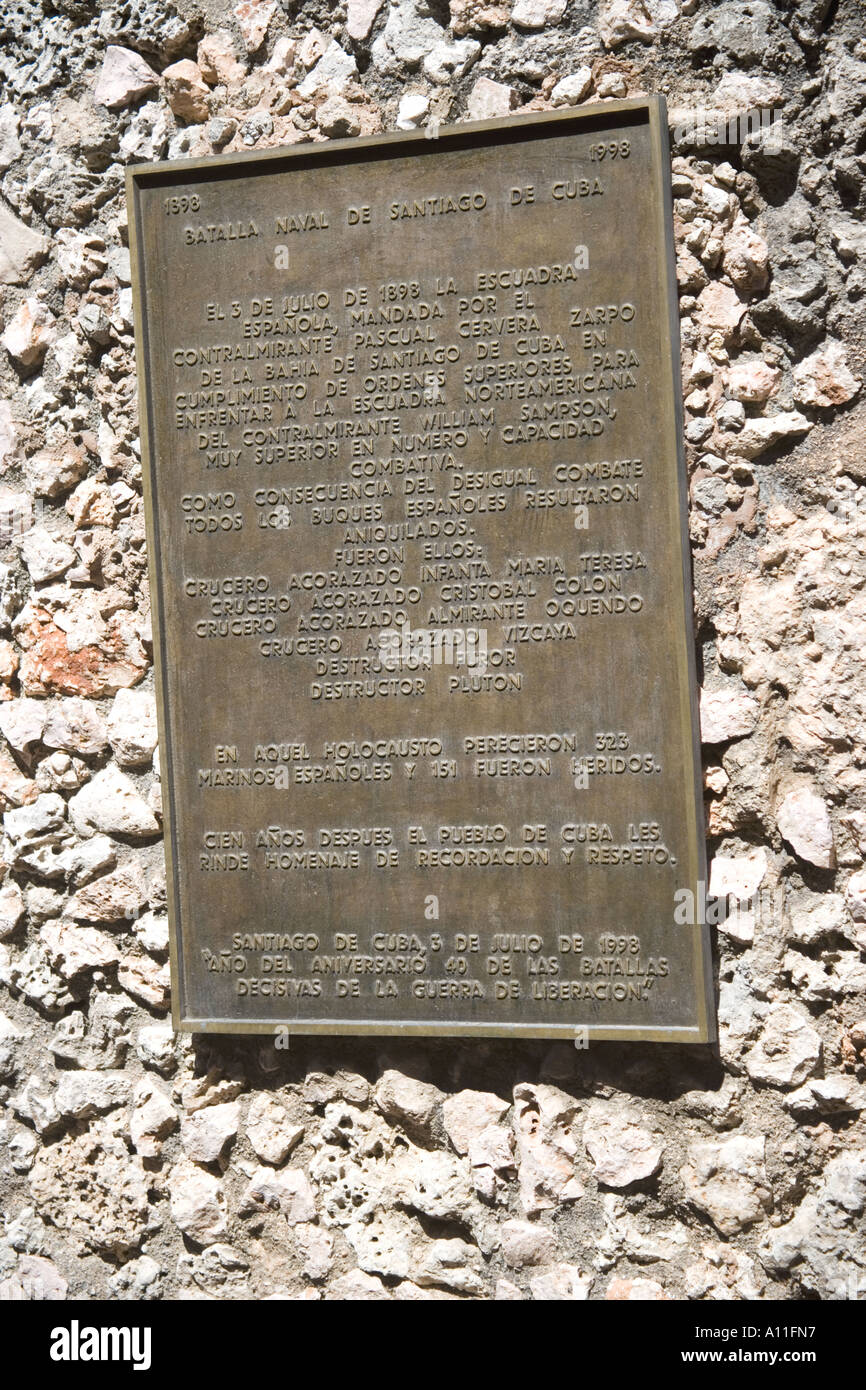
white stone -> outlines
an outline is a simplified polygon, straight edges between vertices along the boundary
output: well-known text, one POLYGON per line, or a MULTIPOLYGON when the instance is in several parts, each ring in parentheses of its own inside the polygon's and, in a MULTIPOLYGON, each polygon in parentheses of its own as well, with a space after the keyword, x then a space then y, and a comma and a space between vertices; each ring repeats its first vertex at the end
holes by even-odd
POLYGON ((389 1186, 391 1199, 412 1210, 437 1219, 466 1221, 473 1208, 473 1197, 468 1164, 452 1155, 438 1150, 427 1150, 410 1146, 396 1153, 391 1165, 391 1182, 389 1186))
POLYGON ((254 1172, 247 1187, 244 1200, 248 1206, 262 1206, 281 1211, 290 1225, 313 1221, 316 1216, 315 1193, 305 1172, 299 1168, 285 1168, 278 1170, 262 1167, 254 1172))
POLYGON ((598 18, 599 32, 606 49, 618 49, 624 43, 630 43, 637 39, 642 43, 652 43, 660 29, 664 29, 678 18, 680 8, 675 0, 602 0, 598 18))
POLYGON ((23 896, 19 885, 13 880, 9 879, 0 886, 0 940, 10 935, 15 931, 24 913, 25 908, 23 896))
POLYGON ((364 40, 368 37, 385 0, 348 0, 346 25, 348 34, 354 41, 359 42, 364 40))
POLYGON ((578 1266, 566 1263, 560 1263, 530 1279, 530 1289, 533 1299, 537 1301, 588 1301, 593 1281, 593 1275, 582 1273, 578 1266))
POLYGON ((167 106, 157 102, 148 102, 137 110, 120 140, 120 151, 125 160, 155 160, 164 154, 173 125, 172 118, 167 106))
POLYGON ((360 1267, 365 1273, 403 1279, 407 1278, 413 1265, 415 1247, 419 1242, 421 1232, 416 1222, 405 1213, 397 1211, 377 1211, 370 1221, 353 1220, 345 1229, 346 1239, 354 1251, 360 1267))
POLYGON ((25 474, 29 485, 37 495, 54 499, 66 492, 83 478, 87 471, 87 462, 82 450, 68 443, 64 445, 42 449, 26 461, 25 474))
POLYGON ((198 1245, 211 1245, 220 1239, 227 1230, 226 1201, 222 1181, 184 1158, 173 1166, 167 1184, 170 1195, 170 1208, 173 1222, 198 1245))
POLYGON ((35 777, 36 783, 40 790, 50 791, 75 791, 87 780, 89 773, 84 764, 77 760, 73 760, 68 754, 58 751, 48 755, 37 767, 35 777))
POLYGON ((160 955, 165 954, 169 948, 169 931, 168 920, 166 916, 153 912, 148 912, 143 914, 136 920, 134 929, 136 937, 144 949, 150 953, 160 955))
POLYGON ((294 1235, 304 1257, 304 1274, 311 1280, 322 1280, 330 1273, 333 1265, 333 1237, 320 1226, 308 1223, 298 1223, 294 1228, 294 1235))
POLYGON ((181 1097, 185 1110, 190 1113, 212 1105, 226 1103, 236 1100, 244 1090, 244 1082, 238 1078, 234 1079, 221 1078, 218 1069, 198 1075, 194 1075, 182 1088, 181 1097))
POLYGON ((694 357, 688 372, 687 383, 690 386, 702 385, 711 381, 714 375, 714 366, 708 354, 703 352, 697 352, 694 357))
POLYGON ((435 44, 425 56, 422 65, 424 73, 430 80, 438 85, 445 85, 462 77, 480 56, 481 46, 476 40, 467 38, 453 42, 441 41, 435 44))
POLYGON ((72 821, 79 834, 87 835, 97 831, 139 839, 158 833, 159 825, 153 813, 130 780, 116 769, 109 767, 100 772, 69 801, 69 810, 72 821))
MULTIPOLYGON (((205 36, 198 45, 197 60, 203 79, 211 85, 221 84, 228 85, 242 82, 246 72, 246 65, 238 59, 232 35, 226 30, 217 30, 205 36)), ((269 63, 266 70, 281 71, 269 63)))
POLYGON ((839 893, 807 895, 799 894, 788 904, 789 939, 799 945, 812 946, 830 936, 837 934, 847 935, 850 924, 846 910, 844 895, 839 893))
POLYGON ((257 1157, 264 1162, 278 1166, 283 1163, 304 1134, 304 1127, 293 1124, 284 1106, 273 1096, 260 1092, 252 1099, 246 1123, 246 1134, 257 1157))
POLYGON ((66 281, 75 289, 85 290, 93 280, 104 273, 107 264, 104 241, 99 235, 78 232, 70 228, 62 228, 56 233, 55 246, 55 259, 66 281))
POLYGON ((18 462, 19 436, 18 422, 13 418, 12 409, 8 401, 0 400, 0 472, 4 473, 14 464, 18 462))
POLYGON ((50 1259, 37 1255, 21 1254, 13 1275, 0 1283, 0 1302, 11 1301, 65 1301, 69 1286, 50 1259))
POLYGON ((35 297, 29 297, 21 303, 16 313, 10 321, 0 339, 11 357, 26 367, 36 366, 41 362, 48 348, 56 339, 56 320, 48 306, 35 297))
MULTIPOLYGON (((745 294, 752 295, 766 287, 769 276, 769 250, 766 240, 757 233, 744 217, 740 216, 724 237, 723 246, 723 269, 739 291, 745 294)), ((704 184, 704 200, 710 185, 704 184)), ((725 193, 726 206, 729 196, 725 193)))
POLYGON ((107 924, 134 921, 146 901, 146 892, 142 867, 136 860, 132 860, 111 873, 95 879, 79 889, 69 901, 67 909, 69 915, 78 920, 107 924))
POLYGON ((551 99, 554 106, 576 105, 584 100, 590 92, 592 85, 592 69, 584 64, 574 72, 563 78, 556 84, 551 93, 551 99))
POLYGON ((777 81, 762 74, 758 76, 748 76, 739 71, 725 73, 717 85, 711 105, 729 115, 774 107, 781 102, 783 95, 782 85, 777 81))
POLYGON ((700 717, 702 742, 709 744, 716 744, 747 736, 755 730, 758 719, 758 706, 756 701, 744 691, 728 688, 717 690, 700 690, 700 717))
POLYGON ((846 887, 846 899, 852 916, 856 922, 866 922, 866 868, 853 874, 850 878, 846 887))
POLYGON ((509 20, 512 0, 450 0, 450 27, 455 34, 462 35, 472 31, 495 29, 505 29, 509 20))
POLYGON ((170 983, 170 972, 167 964, 161 964, 150 957, 139 953, 131 952, 121 958, 118 967, 118 982, 125 991, 151 1008, 162 1009, 168 1008, 170 983))
POLYGON ((0 202, 0 285, 26 285, 37 267, 48 253, 48 243, 45 237, 18 219, 5 203, 0 202))
POLYGON ((721 333, 726 341, 730 341, 737 329, 747 308, 732 287, 718 281, 711 281, 701 292, 698 298, 697 312, 701 324, 711 332, 715 330, 721 333))
POLYGON ((685 1269, 684 1280, 687 1297, 691 1299, 705 1298, 712 1301, 754 1300, 760 1297, 768 1281, 760 1266, 748 1255, 725 1244, 708 1242, 701 1245, 701 1259, 685 1269))
POLYGON ((749 459, 757 457, 768 449, 784 441, 796 438, 807 433, 813 428, 813 424, 799 412, 791 411, 747 421, 745 426, 737 437, 736 452, 749 459))
POLYGON ((49 837, 61 838, 65 832, 66 804, 57 793, 45 793, 40 795, 31 803, 5 812, 3 818, 4 829, 13 849, 23 848, 49 837))
POLYGON ((149 1077, 144 1077, 136 1084, 130 1116, 130 1134, 134 1148, 143 1157, 158 1157, 162 1151, 163 1142, 178 1125, 178 1115, 167 1092, 149 1077))
POLYGON ((21 155, 21 145, 18 137, 19 123, 18 113, 12 103, 8 102, 0 106, 0 172, 4 172, 21 155))
POLYGON ((486 1288, 485 1282, 477 1270, 482 1258, 477 1248, 458 1238, 435 1240, 425 1249, 421 1258, 412 1271, 414 1282, 421 1289, 445 1289, 457 1294, 478 1298, 484 1295, 486 1288))
POLYGON ((23 697, 16 700, 0 705, 0 729, 10 746, 20 753, 25 753, 31 744, 38 742, 42 739, 46 721, 47 709, 45 702, 23 697))
POLYGON ((248 53, 254 53, 259 49, 264 41, 269 25, 276 8, 275 0, 243 0, 234 8, 233 13, 240 29, 248 53))
POLYGON ((651 43, 657 34, 648 5, 642 0, 604 0, 599 9, 598 22, 599 32, 605 48, 612 49, 634 40, 651 43))
POLYGON ((829 1160, 821 1177, 803 1199, 790 1222, 769 1234, 759 1251, 763 1262, 771 1271, 785 1273, 794 1269, 798 1283, 823 1300, 857 1299, 862 1293, 866 1273, 860 1241, 854 1235, 860 1224, 857 1220, 866 1208, 866 1156, 861 1147, 844 1151, 829 1160))
MULTIPOLYGON (((111 486, 95 477, 86 477, 66 500, 65 510, 72 519, 76 530, 98 526, 113 527, 118 519, 111 486)), ((99 456, 107 468, 116 466, 115 448, 117 443, 114 433, 102 422, 99 431, 99 456)), ((76 607, 84 607, 88 595, 82 594, 76 607)))
POLYGON ((358 77, 358 70, 354 57, 346 53, 337 42, 332 40, 325 52, 314 67, 298 86, 298 94, 307 100, 320 90, 325 90, 330 95, 342 92, 349 83, 358 77))
POLYGON ((430 110, 430 100, 425 94, 418 92, 404 94, 401 98, 396 121, 397 128, 401 130, 409 130, 414 129, 421 125, 430 110))
POLYGON ((434 1086, 393 1070, 389 1070, 383 1073, 374 1091, 374 1099, 378 1109, 388 1118, 399 1123, 410 1132, 429 1136, 432 1120, 443 1098, 442 1093, 434 1086))
POLYGON ((794 1114, 803 1117, 816 1113, 824 1115, 835 1114, 858 1113, 866 1107, 866 1088, 858 1085, 853 1077, 837 1075, 825 1078, 811 1078, 805 1085, 790 1093, 784 1099, 784 1106, 794 1114))
POLYGON ((835 863, 835 857, 832 825, 827 807, 822 798, 808 785, 802 784, 787 791, 777 809, 776 820, 780 834, 799 857, 820 868, 832 868, 835 863))
POLYGON ((108 739, 105 721, 99 709, 90 701, 74 696, 61 699, 56 705, 48 708, 42 738, 47 747, 89 757, 101 753, 107 745, 108 739))
POLYGON ((765 1167, 765 1138, 737 1135, 719 1142, 697 1143, 690 1145, 687 1165, 680 1171, 687 1199, 700 1210, 706 1213, 722 1235, 732 1236, 759 1220, 771 1207, 771 1190, 765 1167))
POLYGON ((115 45, 108 45, 104 56, 102 68, 94 88, 94 101, 113 110, 120 109, 136 101, 148 92, 159 86, 159 77, 140 55, 128 49, 115 45))
POLYGON ((518 101, 517 93, 511 86, 494 81, 486 77, 481 77, 476 82, 469 96, 467 107, 468 116, 472 120, 482 121, 508 115, 518 101))
POLYGON ((56 538, 44 527, 38 526, 30 529, 18 540, 17 545, 23 560, 34 583, 43 583, 48 580, 58 578, 66 572, 77 560, 76 552, 65 542, 56 538))
POLYGON ((624 74, 620 71, 608 71, 600 74, 597 83, 597 96, 602 100, 624 98, 627 94, 627 83, 624 74))
POLYGON ((495 1173, 511 1173, 515 1168, 515 1141, 513 1131, 502 1125, 491 1123, 472 1136, 469 1142, 468 1155, 472 1168, 489 1168, 495 1173))
POLYGON ((188 1158, 199 1163, 213 1163, 220 1159, 237 1134, 239 1123, 239 1106, 237 1101, 205 1107, 183 1118, 181 1125, 181 1143, 188 1158))
POLYGON ((180 120, 195 123, 201 123, 207 120, 210 112, 208 97, 209 91, 198 64, 188 59, 184 59, 164 69, 162 76, 167 99, 173 113, 180 120))
POLYGON ((689 1236, 685 1228, 677 1223, 670 1227, 661 1225, 659 1221, 638 1219, 629 1212, 625 1199, 615 1192, 602 1193, 602 1210, 605 1230, 595 1241, 598 1268, 607 1268, 622 1256, 638 1264, 675 1260, 688 1246, 689 1236))
POLYGON ((584 1187, 574 1172, 577 1144, 572 1128, 578 1111, 577 1101, 553 1086, 522 1083, 514 1089, 514 1129, 519 1162, 520 1198, 525 1214, 532 1215, 543 1210, 556 1208, 562 1203, 572 1201, 583 1195, 584 1187))
POLYGON ((61 1074, 55 1094, 55 1101, 59 1115, 64 1118, 81 1119, 89 1118, 126 1104, 129 1099, 133 1079, 124 1071, 76 1070, 61 1074))
POLYGON ((806 1003, 825 1003, 840 995, 842 986, 835 968, 827 968, 821 960, 814 960, 800 952, 801 951, 787 951, 782 961, 782 971, 790 977, 791 986, 798 999, 806 1003))
POLYGON ((829 408, 846 403, 857 395, 860 389, 860 380, 851 371, 848 365, 845 345, 840 341, 830 339, 820 348, 795 366, 793 370, 794 385, 793 396, 797 404, 813 408, 829 408))
POLYGON ((304 37, 297 49, 297 57, 306 70, 312 69, 324 54, 332 41, 327 35, 317 28, 313 28, 304 37))
POLYGON ((605 1301, 668 1301, 668 1296, 664 1290, 663 1286, 654 1280, 642 1279, 628 1279, 616 1278, 611 1281, 605 1293, 605 1301))
POLYGON ((56 889, 40 885, 33 885, 28 887, 26 897, 28 913, 34 925, 41 925, 49 920, 58 918, 63 911, 65 898, 63 892, 56 889))
POLYGON ((136 1042, 136 1054, 144 1064, 161 1072, 168 1072, 174 1066, 175 1044, 175 1036, 170 1024, 153 1024, 140 1028, 136 1042))
POLYGON ((465 1090, 448 1097, 443 1104, 443 1126, 458 1154, 467 1154, 472 1144, 488 1127, 496 1126, 507 1114, 511 1104, 492 1093, 469 1090, 465 1090))
POLYGON ((735 400, 749 404, 761 404, 767 400, 777 387, 780 377, 779 370, 761 359, 753 359, 746 362, 736 363, 731 367, 727 375, 727 391, 735 400))
POLYGON ((330 138, 344 138, 358 135, 361 130, 361 117, 359 104, 349 102, 339 95, 331 96, 319 106, 316 113, 317 124, 322 132, 330 138))
POLYGON ((59 920, 46 922, 40 932, 40 938, 52 967, 65 979, 74 979, 83 972, 106 969, 119 962, 120 952, 115 942, 106 934, 93 928, 77 926, 59 920))
MULTIPOLYGON (((32 500, 27 493, 18 492, 6 487, 0 487, 0 534, 6 537, 14 537, 23 533, 32 525, 32 500)), ((3 586, 10 598, 14 595, 17 586, 9 583, 9 569, 7 565, 2 572, 5 576, 3 586)), ((9 612, 6 622, 11 621, 12 614, 9 612)))
POLYGON ((333 1281, 325 1295, 326 1299, 338 1301, 391 1301, 391 1295, 379 1278, 355 1269, 333 1281))
POLYGON ((156 704, 153 694, 148 691, 126 688, 116 692, 107 725, 108 738, 117 761, 124 767, 138 767, 147 765, 151 760, 157 741, 157 727, 156 704))
POLYGON ((710 180, 704 180, 700 186, 700 193, 701 199, 711 216, 715 219, 725 220, 728 216, 730 208, 730 200, 729 195, 725 190, 720 188, 710 180))
POLYGON ((400 76, 405 68, 417 69, 427 54, 442 40, 443 30, 430 15, 427 5, 416 0, 391 0, 384 30, 371 47, 374 65, 385 75, 400 76))
POLYGON ((663 1143, 631 1115, 612 1108, 604 1101, 592 1103, 583 1129, 583 1142, 593 1162, 597 1181, 606 1186, 621 1188, 653 1176, 660 1171, 664 1150, 663 1143))
POLYGON ((822 1054, 821 1038, 806 1014, 790 1003, 771 1003, 758 1039, 746 1056, 745 1063, 749 1075, 753 1080, 776 1086, 799 1086, 816 1069, 822 1054))
POLYGON ((568 0, 515 0, 512 12, 512 20, 516 26, 538 30, 557 23, 563 18, 568 0))
POLYGON ((156 1260, 146 1255, 127 1262, 109 1279, 109 1287, 116 1297, 125 1297, 133 1301, 155 1300, 159 1295, 158 1288, 163 1271, 156 1260))
POLYGON ((498 1280, 495 1287, 494 1298, 495 1301, 525 1301, 525 1296, 521 1290, 510 1280, 503 1278, 498 1280))
POLYGON ((766 851, 761 847, 756 847, 745 853, 733 856, 717 854, 712 860, 710 870, 709 896, 720 899, 732 897, 742 903, 754 897, 767 872, 768 860, 766 851))
POLYGON ((58 1124, 59 1117, 56 1106, 54 1085, 46 1074, 30 1074, 20 1091, 11 1097, 8 1103, 11 1110, 19 1117, 30 1121, 39 1134, 45 1134, 58 1124))
POLYGON ((502 1223, 500 1229, 503 1259, 512 1268, 521 1268, 549 1263, 555 1253, 557 1241, 555 1233, 541 1224, 518 1220, 509 1220, 502 1223))

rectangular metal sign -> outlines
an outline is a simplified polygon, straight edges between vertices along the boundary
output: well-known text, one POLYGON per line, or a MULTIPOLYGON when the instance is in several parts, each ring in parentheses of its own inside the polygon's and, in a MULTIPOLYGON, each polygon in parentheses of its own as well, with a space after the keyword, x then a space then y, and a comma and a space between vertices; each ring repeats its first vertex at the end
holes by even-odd
POLYGON ((705 880, 666 120, 661 97, 445 129, 130 169, 128 179, 171 924, 175 1025, 192 1030, 450 1034, 704 1041, 713 1033, 706 929, 693 924, 705 880))

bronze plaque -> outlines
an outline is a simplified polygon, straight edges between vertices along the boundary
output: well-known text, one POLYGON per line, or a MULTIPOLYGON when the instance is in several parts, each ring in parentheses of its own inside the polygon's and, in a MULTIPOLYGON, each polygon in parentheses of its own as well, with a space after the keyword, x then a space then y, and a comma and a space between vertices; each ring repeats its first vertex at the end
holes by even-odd
POLYGON ((706 933, 677 904, 700 905, 704 868, 666 117, 656 97, 446 129, 135 168, 128 171, 172 936, 175 1025, 190 1030, 450 1034, 703 1041, 713 1032, 706 933))

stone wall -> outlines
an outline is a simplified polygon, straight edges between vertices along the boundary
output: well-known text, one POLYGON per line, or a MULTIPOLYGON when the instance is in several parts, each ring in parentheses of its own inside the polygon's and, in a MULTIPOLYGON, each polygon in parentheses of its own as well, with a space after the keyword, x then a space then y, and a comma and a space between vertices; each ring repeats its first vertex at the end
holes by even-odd
POLYGON ((450 0, 270 0, 89 3, 82 0, 9 0, 0 13, 4 103, 0 109, 0 693, 2 840, 0 1072, 0 1295, 10 1298, 111 1298, 842 1299, 866 1288, 864 1108, 866 1101, 866 752, 866 464, 862 378, 866 49, 857 0, 697 3, 693 0, 450 0), (283 1052, 266 1039, 174 1037, 168 1024, 167 936, 123 172, 129 161, 242 150, 574 104, 662 90, 671 114, 708 826, 714 889, 743 901, 718 930, 720 1051, 659 1046, 298 1040, 283 1052), (713 112, 737 116, 757 107, 781 113, 774 128, 719 146, 713 112))

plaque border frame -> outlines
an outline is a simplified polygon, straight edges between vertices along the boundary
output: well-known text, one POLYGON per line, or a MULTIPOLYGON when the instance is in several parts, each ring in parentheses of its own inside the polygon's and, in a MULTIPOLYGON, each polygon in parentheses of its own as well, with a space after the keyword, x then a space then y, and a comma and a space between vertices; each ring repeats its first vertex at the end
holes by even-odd
POLYGON ((177 1031, 206 1034, 311 1035, 325 1036, 537 1039, 706 1044, 716 1042, 715 999, 710 933, 706 923, 682 928, 692 936, 692 980, 697 1026, 622 1026, 564 1023, 552 1025, 449 1021, 442 1023, 407 1020, 303 1020, 198 1018, 185 1013, 183 994, 183 939, 176 867, 178 851, 169 715, 168 682, 162 634, 161 548, 155 492, 156 463, 150 447, 153 407, 146 374, 149 344, 148 295, 138 208, 138 190, 208 180, 223 173, 264 171, 269 167, 363 162, 396 152, 423 155, 447 147, 485 147, 522 133, 530 138, 596 126, 602 131, 644 113, 650 134, 656 228, 654 269, 668 307, 662 366, 663 446, 676 455, 682 570, 681 591, 684 627, 676 658, 686 705, 679 717, 691 723, 694 812, 684 817, 699 880, 707 881, 700 732, 694 624, 688 605, 693 586, 689 531, 680 345, 667 106, 661 93, 437 128, 435 139, 419 131, 398 132, 189 159, 140 163, 125 169, 140 428, 142 475, 152 619, 154 684, 158 719, 170 950, 172 1027, 177 1031))

